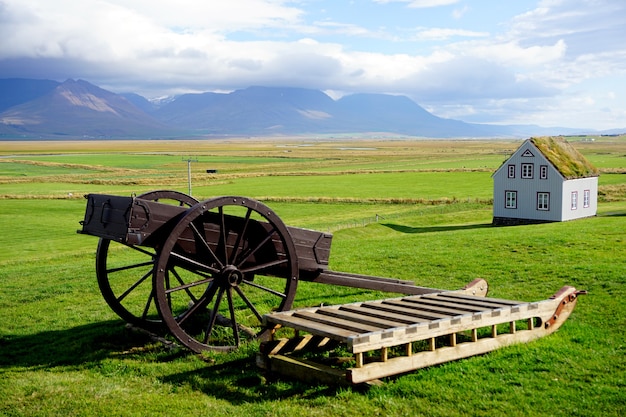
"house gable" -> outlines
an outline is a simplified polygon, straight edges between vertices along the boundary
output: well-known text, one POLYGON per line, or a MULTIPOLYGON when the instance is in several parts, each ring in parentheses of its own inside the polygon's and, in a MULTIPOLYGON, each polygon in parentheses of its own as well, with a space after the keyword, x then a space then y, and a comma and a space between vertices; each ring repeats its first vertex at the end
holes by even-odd
POLYGON ((534 137, 525 141, 491 176, 496 177, 511 161, 521 158, 532 157, 543 157, 565 180, 580 178, 599 177, 599 170, 594 166, 579 152, 569 143, 560 137, 534 137))
MULTIPOLYGON (((548 159, 543 156, 539 149, 536 148, 529 138, 523 142, 515 152, 506 159, 503 163, 492 175, 493 179, 502 176, 511 178, 520 178, 519 166, 523 163, 532 163, 538 166, 541 164, 552 166, 548 159), (515 174, 511 177, 508 171, 511 166, 515 166, 515 174)), ((557 169, 552 168, 555 174, 560 175, 557 169)))

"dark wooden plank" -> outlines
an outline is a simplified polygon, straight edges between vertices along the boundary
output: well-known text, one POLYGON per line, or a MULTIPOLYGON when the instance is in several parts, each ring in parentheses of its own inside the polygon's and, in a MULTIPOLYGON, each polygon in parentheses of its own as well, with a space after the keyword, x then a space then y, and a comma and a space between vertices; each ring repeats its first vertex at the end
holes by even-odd
POLYGON ((377 327, 381 329, 387 329, 405 326, 408 323, 404 322, 393 321, 385 318, 363 315, 336 308, 322 309, 318 310, 317 314, 327 315, 335 318, 352 321, 358 323, 377 327))
POLYGON ((324 315, 307 311, 296 311, 293 316, 313 322, 319 323, 341 329, 359 333, 364 333, 382 330, 385 328, 365 324, 324 315))
POLYGON ((289 231, 295 246, 298 260, 299 269, 304 271, 315 272, 327 269, 332 238, 332 234, 288 226, 289 231))
POLYGON ((341 305, 340 310, 344 311, 348 311, 354 313, 364 316, 368 316, 376 318, 383 318, 395 321, 404 325, 409 325, 416 324, 420 322, 426 321, 426 319, 418 320, 414 317, 410 317, 405 314, 399 314, 393 313, 389 311, 383 311, 376 309, 368 308, 362 305, 341 305))
POLYGON ((357 332, 344 329, 309 320, 305 318, 297 317, 290 315, 273 314, 271 315, 266 315, 265 318, 266 323, 280 324, 284 326, 303 331, 316 335, 323 336, 346 343, 348 337, 352 337, 358 335, 357 332))
POLYGON ((509 308, 513 305, 499 303, 486 300, 474 300, 460 299, 448 297, 435 297, 431 298, 428 298, 438 303, 442 303, 441 305, 445 305, 443 303, 450 303, 455 306, 464 306, 486 310, 495 309, 509 308))
POLYGON ((470 295, 452 292, 437 294, 439 296, 453 300, 466 300, 472 302, 479 302, 486 303, 490 305, 509 306, 514 306, 524 304, 528 304, 528 302, 524 301, 506 300, 501 298, 481 297, 477 297, 470 295))
POLYGON ((437 312, 420 310, 411 306, 404 306, 389 302, 378 302, 376 303, 366 303, 362 304, 362 307, 383 311, 395 314, 405 315, 408 317, 412 317, 416 319, 416 322, 420 322, 440 319, 447 318, 457 314, 442 314, 437 312))
MULTIPOLYGON (((389 282, 399 284, 415 286, 415 282, 408 280, 403 280, 395 278, 390 278, 351 273, 334 271, 327 271, 327 275, 332 275, 336 277, 342 277, 350 279, 352 278, 357 279, 364 279, 372 281, 376 281, 389 282)), ((431 288, 421 287, 427 289, 432 291, 430 292, 440 291, 442 290, 435 290, 431 288)))
POLYGON ((421 299, 407 300, 402 300, 410 303, 415 305, 422 309, 431 308, 444 308, 456 311, 460 314, 475 313, 487 311, 495 309, 492 307, 480 307, 460 304, 452 301, 448 301, 436 299, 420 298, 421 299))
POLYGON ((416 301, 411 302, 407 301, 399 300, 387 300, 382 303, 401 307, 410 310, 432 313, 442 314, 446 317, 468 314, 472 312, 465 309, 461 309, 442 306, 436 305, 435 304, 419 303, 416 301))
POLYGON ((325 284, 375 290, 403 294, 427 294, 441 292, 441 290, 413 285, 411 282, 389 278, 376 277, 331 271, 323 271, 318 274, 311 276, 306 274, 300 280, 325 284))

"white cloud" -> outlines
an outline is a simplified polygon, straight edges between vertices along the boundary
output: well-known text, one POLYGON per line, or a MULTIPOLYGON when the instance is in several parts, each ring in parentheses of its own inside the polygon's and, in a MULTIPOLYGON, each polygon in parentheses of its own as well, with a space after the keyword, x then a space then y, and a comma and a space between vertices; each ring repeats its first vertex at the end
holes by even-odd
POLYGON ((422 28, 418 30, 416 37, 417 40, 445 40, 456 37, 475 38, 482 38, 490 36, 488 32, 479 32, 461 29, 445 28, 422 28))
POLYGON ((349 36, 363 37, 380 38, 390 38, 389 35, 379 32, 373 32, 362 26, 354 24, 329 21, 319 21, 314 23, 314 26, 306 26, 301 28, 302 32, 313 34, 324 34, 328 35, 339 34, 349 36))
POLYGON ((471 9, 466 5, 461 8, 455 8, 452 13, 453 18, 456 19, 460 19, 471 9))
POLYGON ((413 0, 409 2, 409 7, 416 8, 427 8, 445 6, 455 4, 459 2, 459 0, 413 0))
POLYGON ((458 3, 460 0, 374 0, 374 2, 383 4, 395 2, 407 3, 408 7, 415 8, 431 8, 435 7, 446 6, 458 3))
POLYGON ((497 63, 514 68, 535 67, 558 61, 564 57, 567 47, 566 42, 561 39, 552 45, 535 45, 524 47, 513 41, 501 43, 491 41, 479 43, 465 43, 454 45, 453 49, 458 55, 484 59, 488 61, 497 63))
POLYGON ((222 33, 268 27, 279 27, 296 23, 302 11, 280 5, 281 2, 260 0, 230 0, 226 2, 201 2, 189 0, 136 0, 132 1, 118 0, 91 1, 87 0, 61 0, 57 1, 39 0, 4 0, 2 10, 4 25, 0 32, 5 40, 11 40, 0 51, 6 57, 11 51, 15 53, 29 51, 31 55, 52 57, 64 54, 86 54, 102 52, 122 56, 133 53, 138 49, 158 49, 162 45, 175 49, 185 49, 223 38, 222 33), (102 47, 110 50, 101 51, 102 47))
MULTIPOLYGON (((288 1, 254 0, 237 0, 221 1, 173 0, 105 0, 105 3, 125 9, 144 17, 157 24, 175 30, 196 32, 201 31, 219 32, 284 25, 297 23, 302 14, 302 10, 284 5, 289 3, 288 1)), ((76 0, 71 3, 83 3, 85 0, 76 0)))

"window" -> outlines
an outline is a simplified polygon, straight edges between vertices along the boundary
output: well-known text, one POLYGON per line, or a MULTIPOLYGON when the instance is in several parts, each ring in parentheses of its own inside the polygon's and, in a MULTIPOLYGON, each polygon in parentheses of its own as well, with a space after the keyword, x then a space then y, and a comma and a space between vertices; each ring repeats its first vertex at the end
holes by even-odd
POLYGON ((528 163, 525 163, 521 164, 521 171, 522 169, 521 177, 527 179, 532 179, 533 177, 533 164, 528 163))
POLYGON ((517 192, 515 191, 506 191, 505 194, 505 208, 514 209, 518 208, 517 207, 517 192))
POLYGON ((508 165, 508 178, 515 178, 515 165, 508 165))
POLYGON ((549 209, 549 193, 547 192, 538 192, 537 195, 537 210, 546 211, 550 210, 549 209))
POLYGON ((584 190, 583 205, 584 208, 588 208, 590 205, 590 196, 591 198, 590 190, 584 190))
POLYGON ((543 180, 547 179, 548 175, 548 169, 547 165, 541 165, 540 168, 540 179, 544 179, 543 180))
POLYGON ((578 193, 577 191, 573 191, 571 194, 571 210, 575 210, 577 209, 578 201, 578 193))

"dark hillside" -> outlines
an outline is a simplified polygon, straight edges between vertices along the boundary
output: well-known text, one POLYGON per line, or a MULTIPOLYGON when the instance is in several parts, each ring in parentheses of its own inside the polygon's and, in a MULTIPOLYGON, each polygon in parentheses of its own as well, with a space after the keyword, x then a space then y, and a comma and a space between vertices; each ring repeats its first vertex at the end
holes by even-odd
POLYGON ((163 134, 171 129, 159 122, 139 109, 121 96, 102 89, 82 80, 67 80, 46 94, 31 101, 13 107, 0 114, 0 120, 7 126, 19 132, 45 136, 64 137, 116 137, 120 136, 141 137, 163 134))
POLYGON ((11 107, 31 101, 40 97, 50 92, 61 83, 50 80, 36 80, 17 78, 0 79, 0 113, 11 107))

